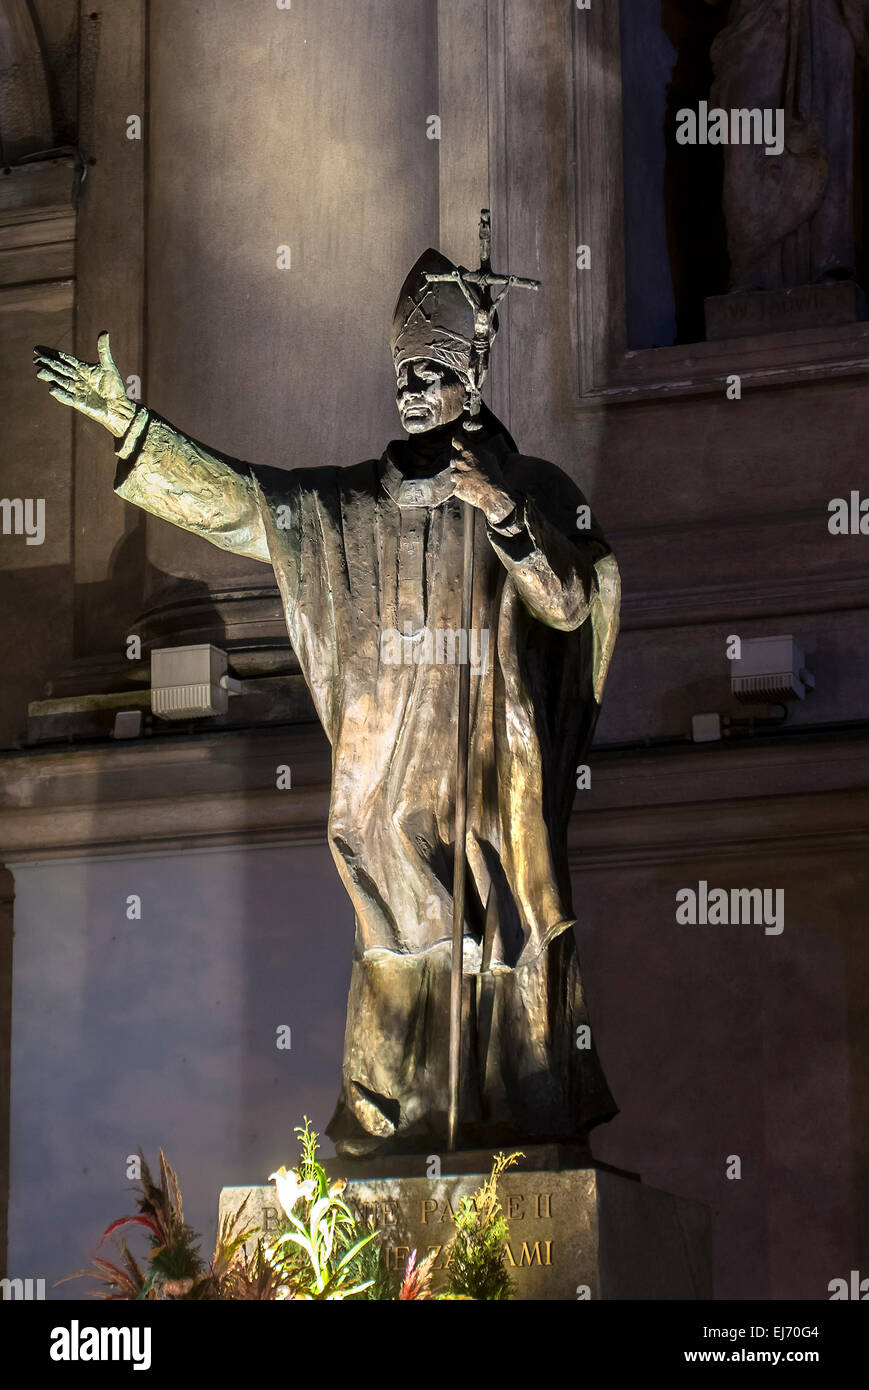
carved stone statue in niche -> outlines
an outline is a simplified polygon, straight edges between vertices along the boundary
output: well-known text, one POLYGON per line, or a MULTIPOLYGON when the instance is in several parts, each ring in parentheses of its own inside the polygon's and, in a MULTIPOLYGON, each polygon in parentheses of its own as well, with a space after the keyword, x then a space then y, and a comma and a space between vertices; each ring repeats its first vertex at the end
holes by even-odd
POLYGON ((726 109, 768 108, 785 110, 785 146, 781 155, 768 155, 761 144, 725 146, 723 202, 730 261, 730 291, 773 290, 855 276, 854 211, 854 53, 869 66, 869 0, 731 0, 727 22, 711 49, 714 76, 709 105, 726 109))

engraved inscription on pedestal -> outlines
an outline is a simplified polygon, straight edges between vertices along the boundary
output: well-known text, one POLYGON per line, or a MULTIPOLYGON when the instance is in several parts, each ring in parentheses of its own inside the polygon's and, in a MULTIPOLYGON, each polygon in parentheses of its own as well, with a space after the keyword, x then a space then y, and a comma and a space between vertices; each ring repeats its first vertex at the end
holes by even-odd
MULTIPOLYGON (((700 1299, 712 1297, 707 1209, 608 1171, 586 1168, 556 1172, 509 1172, 500 1179, 499 1190, 510 1230, 506 1261, 519 1299, 700 1299)), ((482 1181, 482 1174, 429 1179, 421 1177, 350 1180, 344 1198, 363 1217, 372 1216, 382 1235, 387 1268, 401 1272, 412 1248, 421 1256, 435 1250, 434 1270, 444 1271, 454 1230, 451 1215, 462 1196, 472 1194, 482 1181)), ((267 1233, 277 1230, 281 1216, 273 1187, 230 1187, 220 1193, 220 1217, 230 1213, 250 1192, 247 1213, 267 1233)), ((435 1290, 443 1286, 443 1273, 435 1278, 435 1290)))
POLYGON ((840 281, 772 291, 740 292, 711 297, 705 300, 706 332, 708 340, 718 340, 794 330, 853 323, 862 317, 864 296, 855 281, 840 281))

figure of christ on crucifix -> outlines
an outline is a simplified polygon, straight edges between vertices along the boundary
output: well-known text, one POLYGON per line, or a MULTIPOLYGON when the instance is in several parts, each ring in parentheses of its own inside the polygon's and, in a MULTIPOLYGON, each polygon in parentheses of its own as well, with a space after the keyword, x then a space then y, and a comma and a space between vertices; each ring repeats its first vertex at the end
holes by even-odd
MULTIPOLYGON (((381 457, 351 466, 283 469, 242 463, 194 440, 127 395, 103 333, 96 366, 47 347, 34 350, 39 373, 55 398, 104 425, 116 438, 118 496, 225 549, 274 567, 290 637, 334 757, 327 841, 355 912, 356 926, 340 1097, 327 1131, 343 1157, 444 1148, 450 1102, 450 974, 456 960, 459 1049, 456 1146, 475 1147, 554 1141, 582 1143, 592 1127, 616 1113, 591 1036, 574 937, 566 836, 577 771, 595 724, 618 625, 619 579, 616 562, 574 482, 553 464, 521 454, 505 428, 479 399, 488 346, 496 326, 485 246, 481 272, 464 272, 431 249, 413 267, 400 293, 391 333, 398 409, 408 439, 389 443, 381 457), (431 660, 430 633, 452 634, 459 661, 431 660), (488 635, 488 658, 467 675, 471 633, 488 635), (461 955, 451 949, 457 859, 465 902, 456 919, 461 955), (460 731, 458 690, 465 671, 468 729, 460 731), (460 736, 465 739, 466 781, 456 762, 460 736), (401 661, 385 635, 400 633, 401 661), (464 806, 464 832, 457 846, 457 813, 464 806), (463 614, 463 577, 470 576, 467 613, 463 614)), ((510 277, 490 277, 501 292, 510 277)))

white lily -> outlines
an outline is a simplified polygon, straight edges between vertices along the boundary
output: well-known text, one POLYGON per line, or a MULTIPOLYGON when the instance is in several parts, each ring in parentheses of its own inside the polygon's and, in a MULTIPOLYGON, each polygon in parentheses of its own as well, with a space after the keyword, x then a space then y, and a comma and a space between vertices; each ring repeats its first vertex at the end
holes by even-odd
POLYGON ((301 1182, 297 1170, 288 1171, 283 1164, 277 1171, 269 1175, 269 1179, 275 1181, 278 1199, 286 1215, 291 1216, 294 1208, 302 1198, 309 1199, 318 1187, 314 1178, 301 1182))

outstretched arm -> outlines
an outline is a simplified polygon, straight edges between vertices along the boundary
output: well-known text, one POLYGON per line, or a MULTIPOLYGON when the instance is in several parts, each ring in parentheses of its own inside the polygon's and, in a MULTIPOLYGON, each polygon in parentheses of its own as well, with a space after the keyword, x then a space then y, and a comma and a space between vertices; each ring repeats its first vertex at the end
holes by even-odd
POLYGON ((33 351, 39 378, 49 383, 51 396, 103 425, 119 441, 116 447, 119 463, 114 487, 120 496, 166 521, 174 523, 233 553, 269 562, 265 532, 249 467, 182 434, 158 415, 128 399, 122 379, 111 355, 108 332, 98 338, 98 363, 93 365, 54 349, 38 347, 33 351))

